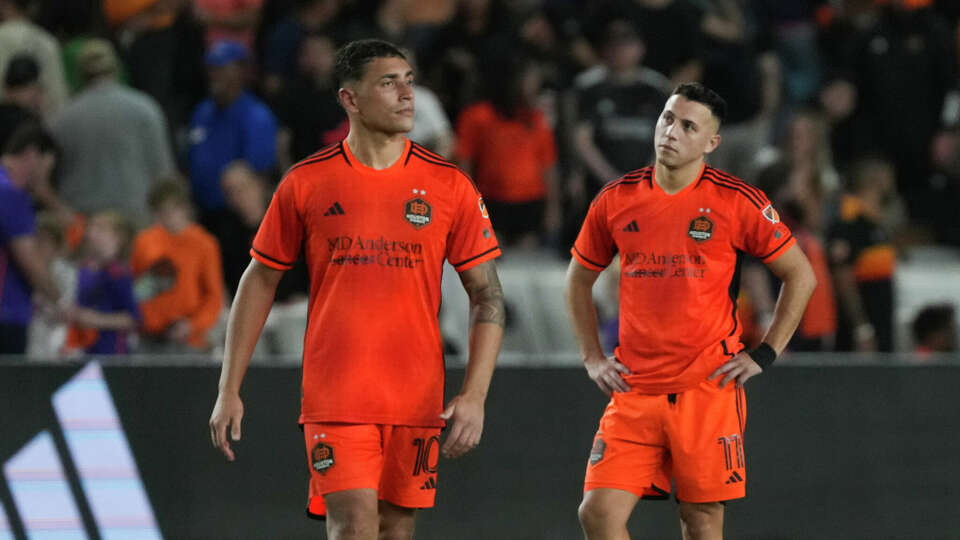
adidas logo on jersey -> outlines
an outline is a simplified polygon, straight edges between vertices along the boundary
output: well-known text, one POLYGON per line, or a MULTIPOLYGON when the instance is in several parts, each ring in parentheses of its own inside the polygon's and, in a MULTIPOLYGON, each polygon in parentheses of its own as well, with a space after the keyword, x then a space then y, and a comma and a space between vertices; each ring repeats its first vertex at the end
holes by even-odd
POLYGON ((339 202, 335 202, 324 214, 324 216, 329 216, 344 215, 345 213, 339 202))
POLYGON ((627 232, 639 232, 639 228, 636 221, 634 220, 622 229, 622 231, 627 232))
POLYGON ((425 484, 420 487, 420 490, 435 490, 436 488, 436 482, 434 477, 430 477, 425 484))
POLYGON ((727 484, 738 483, 743 481, 743 479, 741 475, 739 475, 737 471, 733 471, 733 472, 729 478, 725 483, 727 484))

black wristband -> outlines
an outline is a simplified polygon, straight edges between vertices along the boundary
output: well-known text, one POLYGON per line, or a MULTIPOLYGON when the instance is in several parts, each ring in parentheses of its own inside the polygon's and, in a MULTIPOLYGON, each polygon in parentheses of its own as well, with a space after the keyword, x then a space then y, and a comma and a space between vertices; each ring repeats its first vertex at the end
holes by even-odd
POLYGON ((748 352, 750 356, 761 368, 765 369, 775 361, 777 354, 775 350, 767 343, 763 342, 756 348, 748 352))

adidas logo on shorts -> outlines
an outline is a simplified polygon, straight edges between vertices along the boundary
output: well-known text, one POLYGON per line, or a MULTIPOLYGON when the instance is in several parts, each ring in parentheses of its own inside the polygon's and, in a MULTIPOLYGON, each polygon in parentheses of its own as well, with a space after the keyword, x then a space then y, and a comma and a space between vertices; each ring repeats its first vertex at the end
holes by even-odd
POLYGON ((434 477, 430 477, 420 488, 420 490, 435 490, 436 488, 436 482, 434 477))
POLYGON ((742 477, 737 471, 733 471, 733 472, 729 478, 725 483, 727 484, 738 483, 743 481, 742 477))

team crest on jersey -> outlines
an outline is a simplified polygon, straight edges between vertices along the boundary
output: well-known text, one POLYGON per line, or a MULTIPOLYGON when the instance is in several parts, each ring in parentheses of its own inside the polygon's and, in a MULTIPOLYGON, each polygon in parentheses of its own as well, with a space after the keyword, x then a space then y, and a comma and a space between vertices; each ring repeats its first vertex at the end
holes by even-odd
POLYGON ((322 474, 324 474, 335 464, 333 448, 327 444, 321 443, 317 443, 311 451, 311 464, 313 469, 322 474))
POLYGON ((602 460, 606 449, 606 445, 603 439, 599 437, 597 437, 591 450, 589 457, 589 461, 590 465, 595 465, 602 460))
POLYGON ((691 221, 688 230, 688 235, 696 241, 701 242, 708 240, 712 237, 714 226, 713 222, 705 216, 699 216, 691 221))
POLYGON ((776 224, 780 222, 780 217, 778 213, 772 206, 768 204, 762 211, 763 216, 772 223, 776 224))
POLYGON ((426 200, 421 197, 416 197, 405 202, 404 216, 407 221, 417 229, 419 229, 429 224, 432 218, 432 207, 426 200))

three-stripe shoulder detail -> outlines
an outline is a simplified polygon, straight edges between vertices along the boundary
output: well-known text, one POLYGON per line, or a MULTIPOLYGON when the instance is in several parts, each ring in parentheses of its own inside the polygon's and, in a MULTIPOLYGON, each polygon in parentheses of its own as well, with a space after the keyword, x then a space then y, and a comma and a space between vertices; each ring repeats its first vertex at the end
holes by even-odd
POLYGON ((703 178, 717 186, 735 191, 743 195, 752 205, 761 210, 770 203, 761 190, 735 177, 713 168, 706 168, 703 174, 703 178))
POLYGON ((338 143, 336 144, 321 150, 307 158, 295 164, 288 169, 286 173, 287 174, 299 168, 323 161, 342 155, 349 165, 349 161, 346 156, 342 147, 342 143, 338 143))

